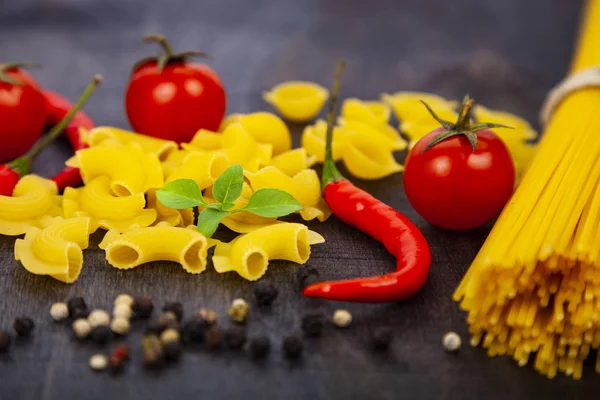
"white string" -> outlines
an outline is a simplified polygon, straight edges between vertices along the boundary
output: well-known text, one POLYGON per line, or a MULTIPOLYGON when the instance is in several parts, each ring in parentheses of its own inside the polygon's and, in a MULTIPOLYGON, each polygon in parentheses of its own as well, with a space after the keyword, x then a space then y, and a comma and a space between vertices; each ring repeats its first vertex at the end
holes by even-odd
POLYGON ((546 126, 554 112, 563 100, 570 94, 578 90, 585 88, 597 87, 600 88, 600 66, 595 66, 583 70, 572 75, 566 78, 549 92, 542 106, 540 113, 540 122, 543 129, 546 126))

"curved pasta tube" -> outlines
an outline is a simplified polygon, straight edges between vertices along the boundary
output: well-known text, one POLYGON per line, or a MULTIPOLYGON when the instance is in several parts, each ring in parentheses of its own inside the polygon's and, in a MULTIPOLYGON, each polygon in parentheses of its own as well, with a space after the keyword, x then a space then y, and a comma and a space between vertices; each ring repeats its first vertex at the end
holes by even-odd
POLYGON ((161 162, 166 160, 170 154, 178 149, 177 142, 152 137, 124 130, 112 127, 101 126, 103 127, 96 127, 88 131, 85 135, 86 141, 90 147, 94 147, 102 145, 107 141, 115 141, 126 146, 132 143, 137 143, 146 151, 156 154, 161 162))
POLYGON ((234 113, 226 116, 221 123, 218 131, 220 132, 224 132, 227 127, 233 123, 238 122, 239 122, 239 117, 242 115, 238 113, 234 113))
MULTIPOLYGON (((281 222, 274 218, 268 218, 256 215, 245 211, 234 213, 222 219, 221 223, 233 231, 239 233, 248 233, 267 226, 281 222)), ((253 192, 251 187, 244 181, 241 195, 235 200, 233 208, 237 209, 245 207, 249 200, 253 192)), ((210 188, 205 191, 204 196, 209 203, 217 201, 212 197, 212 188, 210 188)))
POLYGON ((177 179, 186 178, 192 179, 197 182, 200 188, 204 189, 212 185, 219 176, 231 165, 226 154, 222 152, 210 152, 190 151, 183 160, 180 166, 173 168, 165 181, 170 182, 177 179))
POLYGON ((372 141, 370 137, 361 135, 354 135, 350 137, 350 142, 346 147, 343 156, 343 160, 344 164, 351 174, 362 179, 379 179, 389 175, 403 170, 403 166, 396 162, 391 152, 385 148, 372 141))
POLYGON ((157 219, 157 212, 153 209, 144 209, 146 204, 144 194, 140 193, 128 196, 116 197, 110 189, 110 180, 104 176, 98 176, 83 187, 78 189, 70 188, 65 189, 63 196, 63 208, 65 217, 69 218, 81 216, 89 216, 91 221, 91 232, 95 232, 100 227, 108 230, 113 229, 119 232, 124 232, 133 228, 149 226, 157 219))
POLYGON ((348 98, 343 103, 341 109, 341 114, 342 118, 350 120, 358 120, 376 126, 388 123, 391 113, 389 105, 385 103, 376 101, 365 101, 355 98, 348 98))
POLYGON ((291 135, 286 123, 274 114, 266 112, 257 112, 253 113, 241 115, 237 118, 244 128, 260 143, 272 144, 272 155, 278 155, 291 149, 291 135))
POLYGON ((309 156, 305 148, 297 148, 280 154, 276 156, 271 160, 271 164, 289 176, 293 176, 303 170, 311 167, 316 161, 316 157, 311 155, 309 156))
POLYGON ((157 198, 156 193, 156 189, 152 189, 147 192, 146 196, 147 204, 146 208, 155 210, 157 215, 156 219, 152 225, 156 225, 162 222, 165 222, 171 226, 185 227, 194 224, 194 212, 192 208, 182 209, 177 210, 169 208, 162 204, 157 198))
POLYGON ((72 283, 79 277, 83 264, 83 254, 82 249, 88 248, 90 229, 90 219, 85 217, 65 219, 58 217, 50 218, 47 226, 42 229, 32 226, 26 233, 24 239, 17 239, 15 243, 15 259, 21 262, 24 268, 31 273, 39 275, 49 275, 56 279, 66 283, 72 283))
POLYGON ((407 143, 402 139, 397 131, 389 125, 381 125, 377 126, 358 120, 350 120, 342 118, 338 121, 346 136, 355 135, 362 135, 374 142, 390 151, 403 150, 407 147, 407 143))
POLYGON ((220 243, 216 246, 212 260, 216 271, 220 273, 234 271, 247 280, 253 281, 258 279, 264 275, 267 269, 269 260, 276 259, 288 260, 301 264, 305 264, 311 253, 310 245, 324 243, 324 238, 317 233, 309 230, 305 225, 294 223, 282 223, 262 228, 250 233, 239 236, 229 243, 220 243))
POLYGON ((130 145, 126 146, 104 146, 87 148, 76 152, 75 161, 67 164, 79 168, 84 182, 87 183, 99 176, 106 176, 111 180, 110 185, 112 192, 118 196, 128 196, 134 194, 143 193, 152 188, 159 188, 164 184, 163 175, 160 162, 155 154, 147 152, 138 145, 130 145))
POLYGON ((58 216, 62 214, 61 203, 61 198, 58 194, 57 186, 53 181, 45 179, 35 175, 26 175, 20 179, 15 188, 12 196, 0 196, 0 234, 4 235, 13 236, 20 235, 26 232, 31 226, 39 226, 41 218, 45 216, 58 216))
POLYGON ((208 244, 207 239, 195 229, 179 227, 172 227, 165 223, 152 227, 138 228, 122 234, 115 231, 109 231, 105 236, 99 247, 105 250, 106 260, 114 267, 120 269, 131 269, 145 263, 155 261, 171 261, 179 263, 185 271, 194 274, 202 273, 206 268, 208 244))
MULTIPOLYGON (((317 162, 321 163, 324 162, 325 156, 325 139, 327 127, 327 123, 323 120, 319 120, 313 125, 306 126, 302 134, 301 142, 302 146, 310 156, 316 157, 317 162)), ((332 153, 334 161, 338 161, 341 160, 346 140, 345 133, 342 127, 335 126, 333 132, 332 153)))
POLYGON ((246 171, 245 173, 254 190, 258 190, 264 188, 275 188, 286 192, 290 194, 303 205, 304 209, 299 211, 303 219, 308 220, 317 218, 322 222, 330 216, 330 210, 322 200, 320 180, 315 170, 309 169, 303 170, 291 177, 273 166, 267 166, 255 173, 246 171))
POLYGON ((274 87, 271 91, 263 93, 263 99, 268 103, 272 105, 288 120, 295 122, 305 122, 313 119, 318 114, 330 95, 327 89, 317 84, 311 82, 295 81, 288 81, 280 84, 274 87))
POLYGON ((214 132, 204 129, 200 129, 194 136, 188 145, 201 150, 216 150, 220 149, 223 145, 223 135, 220 133, 214 132))
POLYGON ((177 150, 170 153, 166 160, 162 161, 161 164, 163 175, 165 179, 171 174, 173 170, 180 166, 187 155, 189 151, 183 150, 177 150))

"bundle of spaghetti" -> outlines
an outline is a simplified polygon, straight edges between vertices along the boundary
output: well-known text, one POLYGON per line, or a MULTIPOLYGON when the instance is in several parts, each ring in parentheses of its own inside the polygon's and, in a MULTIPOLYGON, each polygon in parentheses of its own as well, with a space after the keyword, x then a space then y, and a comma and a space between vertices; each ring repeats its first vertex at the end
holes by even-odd
MULTIPOLYGON (((582 376, 583 362, 593 350, 597 350, 600 346, 600 87, 575 90, 561 102, 551 118, 529 171, 498 219, 489 236, 454 294, 454 298, 466 312, 473 345, 482 344, 490 356, 509 355, 522 367, 532 360, 535 370, 552 379, 559 371, 578 379, 582 376)), ((600 0, 589 0, 571 73, 600 65, 600 0)), ((596 371, 600 374, 600 355, 596 360, 596 371)))

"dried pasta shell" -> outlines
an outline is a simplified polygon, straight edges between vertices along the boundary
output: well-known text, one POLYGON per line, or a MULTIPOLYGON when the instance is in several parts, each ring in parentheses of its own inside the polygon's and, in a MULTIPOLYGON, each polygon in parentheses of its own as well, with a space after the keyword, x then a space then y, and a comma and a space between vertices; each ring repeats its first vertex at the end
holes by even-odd
POLYGON ((235 113, 233 114, 227 115, 222 122, 219 128, 219 132, 223 132, 229 125, 235 122, 239 122, 239 118, 242 114, 235 113))
POLYGON ((239 236, 229 243, 221 243, 216 246, 213 258, 213 263, 217 272, 222 273, 230 271, 234 271, 244 278, 253 281, 263 276, 267 269, 269 260, 276 259, 281 259, 303 264, 308 260, 311 251, 310 245, 324 242, 324 238, 315 232, 311 231, 303 224, 291 223, 281 223, 256 230, 250 233, 239 236))
POLYGON ((355 135, 350 138, 350 143, 347 145, 343 155, 343 160, 344 164, 351 174, 362 179, 379 179, 392 174, 403 170, 403 166, 396 162, 390 150, 379 145, 366 136, 360 135, 355 135))
POLYGON ((271 113, 265 112, 257 112, 248 114, 241 115, 237 118, 244 128, 260 143, 272 144, 272 155, 278 155, 291 149, 291 135, 287 126, 279 117, 271 113))
POLYGON ((388 125, 374 125, 358 120, 349 120, 342 118, 339 121, 340 126, 344 129, 345 136, 354 135, 362 135, 378 143, 381 147, 385 147, 391 151, 404 150, 407 146, 406 142, 395 129, 388 125))
POLYGON ((413 121, 422 119, 423 115, 427 115, 431 116, 421 102, 424 101, 437 112, 442 110, 449 111, 455 111, 458 105, 457 101, 449 101, 442 97, 434 94, 421 92, 404 91, 400 91, 392 94, 381 94, 382 101, 391 107, 397 119, 403 121, 413 121))
POLYGON ((56 279, 66 283, 72 283, 79 277, 83 264, 83 256, 82 249, 88 248, 90 229, 90 220, 86 217, 66 219, 58 217, 47 219, 47 226, 42 229, 32 226, 26 233, 24 239, 17 239, 15 243, 15 259, 21 262, 24 268, 31 273, 38 275, 49 275, 56 279))
POLYGON ((271 160, 271 164, 289 176, 293 176, 303 170, 311 167, 316 161, 316 157, 308 154, 305 148, 297 148, 278 155, 271 160))
POLYGON ((166 160, 170 153, 177 150, 179 146, 175 142, 148 136, 120 129, 112 127, 103 126, 96 127, 88 131, 84 132, 85 142, 91 147, 101 146, 108 141, 115 141, 123 145, 128 145, 134 143, 139 145, 146 151, 156 154, 160 161, 166 160))
POLYGON ((389 105, 383 102, 373 101, 365 101, 355 98, 348 98, 343 103, 341 109, 341 117, 348 120, 356 120, 377 126, 380 125, 387 125, 391 114, 391 111, 389 105))
POLYGON ((20 179, 15 188, 12 196, 0 196, 0 234, 4 235, 13 236, 24 234, 31 227, 40 226, 40 220, 46 216, 58 216, 62 214, 61 201, 55 182, 35 175, 26 175, 20 179))
POLYGON ((204 129, 200 129, 193 137, 189 144, 195 148, 201 150, 217 150, 223 147, 223 135, 220 133, 210 131, 204 129))
POLYGON ((110 230, 105 236, 99 247, 105 251, 107 261, 114 267, 120 269, 132 269, 142 264, 154 261, 171 261, 179 263, 188 273, 197 274, 202 272, 206 269, 208 244, 207 239, 195 229, 168 226, 168 224, 161 223, 156 226, 133 229, 123 234, 110 230))
MULTIPOLYGON (((325 140, 327 127, 327 123, 323 120, 318 120, 315 124, 305 127, 301 139, 303 148, 306 149, 308 155, 316 157, 316 161, 321 163, 324 162, 325 154, 325 140)), ((341 160, 346 140, 343 128, 336 126, 333 131, 332 153, 334 161, 337 161, 341 160)))
POLYGON ((322 108, 328 98, 329 94, 327 89, 315 83, 302 81, 290 81, 279 84, 268 92, 263 93, 263 99, 268 103, 275 107, 284 118, 293 122, 306 122, 315 118, 322 108))
POLYGON ((215 181, 231 164, 227 155, 223 152, 212 152, 190 151, 183 160, 181 165, 172 169, 166 180, 168 182, 178 179, 186 178, 195 180, 202 190, 212 185, 215 181))

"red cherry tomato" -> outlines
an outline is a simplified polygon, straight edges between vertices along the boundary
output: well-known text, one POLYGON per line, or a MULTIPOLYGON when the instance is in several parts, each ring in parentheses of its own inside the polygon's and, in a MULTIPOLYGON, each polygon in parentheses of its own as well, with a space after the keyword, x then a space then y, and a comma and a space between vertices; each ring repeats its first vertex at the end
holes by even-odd
POLYGON ((6 64, 0 66, 0 122, 0 164, 17 158, 27 152, 39 138, 43 132, 46 118, 44 98, 38 85, 30 75, 18 67, 25 64, 6 64))
POLYGON ((162 57, 142 60, 135 68, 126 91, 126 110, 131 126, 136 132, 150 136, 181 142, 189 142, 199 129, 217 130, 224 117, 226 106, 226 98, 223 86, 216 72, 206 65, 188 61, 190 57, 202 55, 196 52, 173 53, 171 48, 161 35, 148 35, 146 41, 158 41, 166 52, 162 57), (159 68, 161 62, 163 67, 159 68))
POLYGON ((464 135, 453 135, 426 148, 446 129, 440 128, 423 137, 410 151, 405 163, 405 169, 403 178, 406 195, 414 209, 426 220, 432 224, 443 228, 455 230, 466 230, 484 225, 498 215, 511 196, 514 188, 515 171, 512 159, 507 148, 500 138, 489 129, 483 129, 476 132, 476 145, 474 150, 471 141, 464 135))

